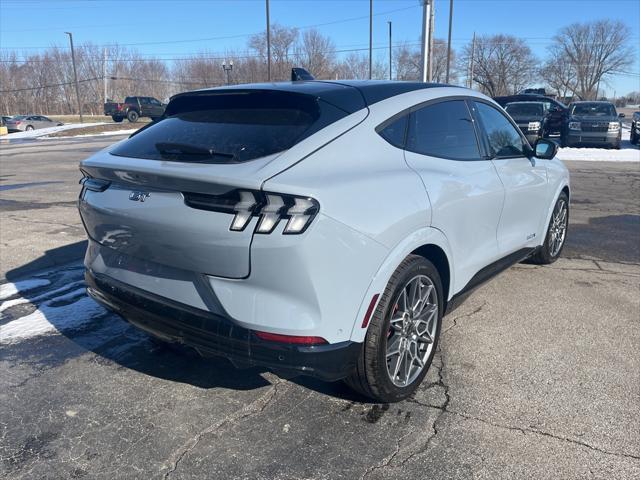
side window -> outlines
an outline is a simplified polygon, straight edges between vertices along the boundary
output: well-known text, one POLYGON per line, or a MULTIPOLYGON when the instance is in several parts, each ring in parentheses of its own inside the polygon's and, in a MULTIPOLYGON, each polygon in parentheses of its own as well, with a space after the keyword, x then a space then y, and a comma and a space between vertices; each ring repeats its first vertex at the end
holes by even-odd
POLYGON ((399 148, 404 148, 405 138, 406 129, 409 115, 404 115, 391 123, 384 128, 379 133, 382 137, 392 145, 399 148))
POLYGON ((149 102, 153 105, 159 106, 160 104, 160 103, 157 99, 153 98, 151 98, 150 97, 149 102))
POLYGON ((145 97, 139 97, 140 104, 149 104, 149 98, 145 97))
POLYGON ((508 119, 499 111, 495 108, 484 103, 476 102, 475 104, 483 125, 486 132, 488 143, 491 152, 495 158, 501 158, 521 156, 525 156, 524 144, 522 138, 516 129, 508 119))
POLYGON ((410 118, 406 149, 416 153, 449 159, 460 160, 477 160, 481 158, 474 127, 470 113, 464 100, 452 100, 429 105, 413 112, 410 118))

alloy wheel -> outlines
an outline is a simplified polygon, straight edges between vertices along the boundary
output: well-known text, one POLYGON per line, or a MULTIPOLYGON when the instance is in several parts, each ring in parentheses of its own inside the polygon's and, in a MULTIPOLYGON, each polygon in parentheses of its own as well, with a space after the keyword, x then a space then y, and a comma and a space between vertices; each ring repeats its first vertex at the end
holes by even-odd
POLYGON ((406 387, 415 381, 423 370, 432 351, 437 330, 438 314, 438 299, 436 289, 431 279, 424 275, 418 275, 407 282, 398 295, 393 305, 387 339, 386 356, 387 370, 389 377, 393 384, 399 387, 406 387))
POLYGON ((564 199, 560 199, 557 204, 552 215, 552 220, 550 228, 550 235, 549 252, 552 257, 554 257, 558 255, 563 245, 566 235, 568 215, 568 210, 566 201, 564 199))

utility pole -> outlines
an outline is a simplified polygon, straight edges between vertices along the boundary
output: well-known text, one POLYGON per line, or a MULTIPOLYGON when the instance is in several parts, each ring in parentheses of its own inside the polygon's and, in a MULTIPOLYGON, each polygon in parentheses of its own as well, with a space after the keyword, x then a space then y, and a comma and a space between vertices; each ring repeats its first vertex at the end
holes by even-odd
POLYGON ((471 56, 470 55, 469 73, 468 86, 469 88, 473 88, 474 65, 475 55, 476 33, 474 32, 472 43, 471 56))
POLYGON ((422 60, 422 81, 427 82, 431 80, 431 69, 432 45, 431 41, 432 39, 432 31, 433 0, 423 0, 423 11, 422 34, 422 50, 421 54, 422 60))
POLYGON ((73 68, 76 94, 79 114, 80 119, 80 123, 83 123, 82 107, 80 98, 79 89, 79 85, 78 81, 74 49, 72 33, 70 32, 64 32, 69 36, 73 68))
POLYGON ((392 22, 388 20, 388 24, 389 50, 389 80, 392 80, 392 22))
POLYGON ((107 71, 107 51, 106 46, 103 50, 103 70, 102 74, 103 78, 103 91, 104 103, 107 103, 108 96, 107 91, 107 83, 108 81, 106 73, 107 71))
POLYGON ((267 25, 266 29, 267 49, 267 76, 268 82, 271 82, 271 50, 270 27, 270 15, 269 0, 266 0, 266 21, 267 25))
POLYGON ((446 79, 445 83, 449 84, 450 78, 450 69, 451 53, 452 31, 453 7, 453 0, 450 0, 449 21, 448 39, 447 50, 446 74, 446 79))
POLYGON ((369 33, 369 79, 372 80, 372 65, 373 31, 373 0, 370 0, 370 4, 369 33))

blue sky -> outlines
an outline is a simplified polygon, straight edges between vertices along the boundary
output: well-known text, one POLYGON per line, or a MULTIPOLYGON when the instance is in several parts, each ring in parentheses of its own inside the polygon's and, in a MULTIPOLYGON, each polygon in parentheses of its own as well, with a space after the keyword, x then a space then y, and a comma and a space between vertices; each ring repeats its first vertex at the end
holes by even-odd
MULTIPOLYGON (((228 49, 243 50, 250 34, 263 30, 265 25, 265 0, 0 0, 0 48, 4 51, 15 49, 22 53, 53 45, 67 47, 64 31, 73 31, 76 43, 88 41, 98 44, 128 44, 144 55, 156 55, 162 58, 178 57, 199 52, 223 52, 228 49)), ((552 36, 563 26, 572 23, 608 18, 620 20, 627 24, 633 33, 628 42, 635 47, 634 64, 630 71, 636 75, 614 77, 606 89, 619 95, 640 89, 640 0, 454 0, 453 46, 457 49, 470 41, 474 31, 480 34, 508 33, 524 38, 536 55, 544 57, 552 36)), ((315 25, 322 33, 331 37, 338 49, 367 49, 369 0, 271 0, 271 21, 290 26, 305 27, 315 25)), ((374 45, 383 48, 387 43, 387 21, 393 21, 394 43, 418 43, 421 26, 421 8, 419 0, 374 0, 374 45)), ((449 0, 436 0, 436 38, 447 37, 449 0)), ((380 56, 386 55, 383 50, 377 50, 380 56)))

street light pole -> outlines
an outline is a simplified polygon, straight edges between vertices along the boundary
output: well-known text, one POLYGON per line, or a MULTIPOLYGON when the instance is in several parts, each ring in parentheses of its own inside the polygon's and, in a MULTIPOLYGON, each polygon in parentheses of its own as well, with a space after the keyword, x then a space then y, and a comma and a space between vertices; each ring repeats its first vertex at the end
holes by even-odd
POLYGON ((392 80, 392 22, 388 20, 388 25, 389 47, 389 80, 392 80))
POLYGON ((233 68, 233 61, 231 60, 228 65, 226 62, 227 61, 223 61, 222 67, 226 74, 226 82, 228 86, 230 83, 230 74, 233 68))
POLYGON ((451 52, 452 30, 453 8, 453 0, 450 0, 449 21, 448 41, 447 50, 446 74, 446 79, 445 83, 449 84, 450 76, 450 70, 451 52))
POLYGON ((267 78, 270 83, 271 81, 271 50, 270 27, 270 15, 269 0, 266 0, 266 23, 267 21, 266 29, 267 51, 267 78))
POLYGON ((80 123, 83 123, 82 107, 80 97, 79 90, 79 86, 77 74, 76 63, 74 49, 72 33, 70 32, 64 32, 69 36, 71 52, 73 68, 75 85, 76 94, 79 114, 80 119, 80 123))

